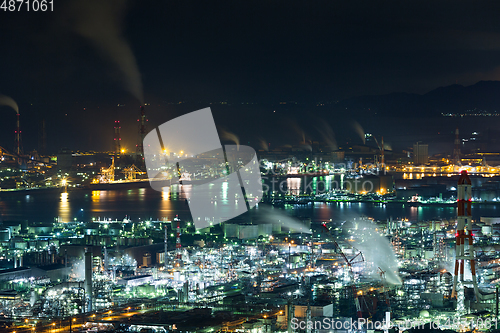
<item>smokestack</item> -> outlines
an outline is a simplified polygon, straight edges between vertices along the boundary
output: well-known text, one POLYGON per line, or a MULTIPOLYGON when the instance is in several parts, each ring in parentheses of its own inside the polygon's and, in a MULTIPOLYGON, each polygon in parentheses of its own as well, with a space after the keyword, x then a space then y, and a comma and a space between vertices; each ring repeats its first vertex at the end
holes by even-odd
POLYGON ((167 225, 165 225, 164 243, 164 258, 165 272, 168 268, 168 232, 167 225))
POLYGON ((148 121, 146 118, 144 106, 140 106, 140 117, 137 121, 139 122, 139 135, 138 139, 139 141, 136 150, 137 157, 141 156, 141 161, 143 158, 144 151, 143 148, 143 144, 144 138, 146 134, 146 122, 148 121))
POLYGON ((87 248, 85 254, 85 291, 88 302, 87 307, 87 312, 91 312, 93 307, 92 306, 93 295, 92 280, 92 254, 91 249, 87 248))
POLYGON ((382 167, 385 167, 385 162, 384 145, 384 140, 382 135, 381 142, 381 161, 382 167))
POLYGON ((182 255, 181 240, 180 235, 181 237, 180 226, 180 219, 176 216, 177 217, 173 220, 177 221, 176 234, 176 258, 178 266, 181 266, 182 262, 182 255))
POLYGON ((481 300, 482 296, 479 291, 476 278, 476 274, 472 228, 472 216, 471 211, 472 189, 471 181, 466 170, 462 171, 458 181, 457 192, 457 206, 458 210, 457 217, 456 246, 455 263, 454 278, 451 298, 456 297, 458 292, 457 288, 458 276, 460 276, 460 282, 464 283, 464 269, 466 261, 469 261, 470 265, 472 279, 472 283, 477 299, 481 300), (469 254, 465 253, 465 244, 468 241, 469 254))
POLYGON ((115 133, 114 141, 115 147, 115 153, 117 156, 121 154, 121 135, 120 131, 121 127, 120 125, 120 121, 115 121, 114 131, 115 133))
POLYGON ((106 247, 104 247, 104 270, 106 274, 108 271, 108 252, 106 247))
POLYGON ((16 117, 17 117, 15 135, 15 153, 19 156, 20 156, 22 152, 21 141, 20 119, 20 114, 18 113, 17 112, 16 117))

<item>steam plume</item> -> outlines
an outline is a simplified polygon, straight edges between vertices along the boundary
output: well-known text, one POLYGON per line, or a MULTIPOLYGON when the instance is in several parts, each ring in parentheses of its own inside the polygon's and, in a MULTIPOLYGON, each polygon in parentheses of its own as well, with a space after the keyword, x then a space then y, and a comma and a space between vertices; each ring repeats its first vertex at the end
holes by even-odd
POLYGON ((259 145, 262 150, 267 151, 269 150, 269 148, 268 144, 266 140, 262 138, 259 138, 259 145))
POLYGON ((364 129, 361 126, 357 121, 353 120, 352 126, 353 128, 360 137, 364 145, 366 141, 364 129))
POLYGON ((120 74, 120 79, 124 84, 124 89, 131 93, 143 105, 143 95, 141 77, 135 58, 130 46, 122 34, 122 22, 126 7, 126 1, 122 0, 77 0, 72 4, 71 11, 74 21, 73 29, 79 34, 90 41, 102 54, 105 58, 112 62, 117 68, 120 74))
POLYGON ((319 133, 322 137, 325 142, 332 151, 336 151, 338 148, 337 141, 336 143, 335 135, 332 129, 328 123, 321 119, 320 118, 319 124, 322 124, 316 128, 319 133))
POLYGON ((0 105, 3 105, 8 106, 15 110, 18 115, 19 113, 19 108, 16 102, 10 97, 4 95, 0 95, 0 105))
POLYGON ((237 135, 233 133, 229 132, 225 130, 221 130, 221 138, 224 140, 230 141, 234 142, 239 148, 240 142, 239 144, 239 139, 237 135))
POLYGON ((296 120, 292 119, 288 119, 286 120, 287 122, 288 128, 292 129, 300 138, 302 144, 305 144, 306 142, 306 134, 304 130, 299 126, 296 120))
POLYGON ((373 270, 378 271, 379 266, 385 273, 387 282, 393 284, 401 284, 402 282, 398 274, 398 269, 397 260, 389 241, 376 230, 374 225, 365 221, 356 221, 357 223, 356 238, 354 242, 354 246, 361 251, 365 259, 365 261, 373 263, 373 270))

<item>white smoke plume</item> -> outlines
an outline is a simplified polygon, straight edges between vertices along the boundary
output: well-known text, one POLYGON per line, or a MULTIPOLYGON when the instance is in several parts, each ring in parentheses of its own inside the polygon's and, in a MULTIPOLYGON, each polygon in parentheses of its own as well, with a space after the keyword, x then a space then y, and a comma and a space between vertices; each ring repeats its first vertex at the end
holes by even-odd
POLYGON ((306 143, 306 134, 304 130, 299 126, 297 121, 296 120, 291 118, 287 118, 285 121, 288 128, 294 132, 299 136, 301 145, 306 143))
POLYGON ((359 250, 363 255, 367 263, 372 263, 373 265, 374 273, 380 272, 379 267, 385 272, 386 281, 391 284, 401 284, 402 282, 398 272, 397 260, 392 247, 387 238, 383 237, 376 229, 376 225, 370 223, 366 221, 356 221, 357 226, 357 230, 352 230, 357 234, 353 237, 354 239, 353 246, 359 250))
POLYGON ((363 128, 362 127, 357 121, 353 120, 352 125, 352 126, 355 131, 360 137, 364 145, 366 142, 365 133, 363 128))
POLYGON ((19 113, 19 108, 16 102, 10 97, 4 95, 0 95, 0 106, 3 105, 8 106, 15 110, 18 115, 19 113))
POLYGON ((232 133, 222 129, 223 130, 220 130, 221 139, 234 142, 238 147, 240 145, 239 138, 236 134, 232 133))
POLYGON ((316 128, 319 133, 325 142, 332 151, 336 151, 338 148, 337 142, 333 130, 327 122, 321 119, 319 119, 321 120, 317 123, 321 125, 316 127, 316 128))
POLYGON ((122 33, 122 22, 125 15, 126 7, 126 0, 75 0, 70 7, 70 17, 74 31, 90 41, 106 59, 113 63, 117 68, 120 74, 121 80, 124 84, 124 89, 129 92, 143 105, 143 96, 141 76, 137 64, 135 57, 130 46, 122 33))
POLYGON ((262 150, 267 151, 269 150, 269 148, 268 144, 266 140, 262 138, 259 138, 259 145, 262 150))
POLYGON ((83 281, 85 278, 85 264, 84 259, 80 259, 72 265, 71 272, 71 276, 74 280, 79 281, 83 281))

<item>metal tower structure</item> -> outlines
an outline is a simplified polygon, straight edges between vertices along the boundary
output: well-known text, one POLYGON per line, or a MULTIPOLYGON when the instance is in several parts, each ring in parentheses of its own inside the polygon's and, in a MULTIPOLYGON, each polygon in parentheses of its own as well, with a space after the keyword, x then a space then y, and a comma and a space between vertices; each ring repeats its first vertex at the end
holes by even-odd
POLYGON ((125 175, 126 180, 134 180, 136 179, 136 175, 141 175, 146 173, 142 171, 137 167, 134 165, 130 165, 132 166, 123 169, 122 173, 126 174, 125 175))
POLYGON ((120 155, 121 153, 121 136, 120 131, 121 127, 120 125, 120 121, 116 120, 118 121, 115 121, 114 130, 115 135, 114 139, 115 149, 115 153, 116 155, 120 155))
MULTIPOLYGON (((370 136, 373 138, 379 149, 380 155, 380 159, 379 163, 382 167, 383 169, 385 166, 385 159, 384 144, 383 135, 381 138, 381 143, 380 145, 375 135, 370 136)), ((361 165, 361 159, 360 161, 360 167, 361 165)), ((376 155, 375 157, 377 157, 376 155)))
POLYGON ((148 121, 146 118, 144 106, 140 106, 140 117, 137 121, 139 122, 139 136, 138 140, 139 140, 138 144, 136 146, 136 152, 137 156, 143 157, 144 152, 143 148, 143 144, 144 138, 146 134, 146 122, 148 121))
POLYGON ((93 260, 92 254, 92 250, 89 248, 87 248, 85 254, 85 291, 88 302, 87 304, 86 311, 91 312, 93 308, 93 286, 92 279, 93 267, 92 258, 93 260))
POLYGON ((389 300, 388 294, 388 290, 386 290, 387 284, 386 276, 385 273, 387 272, 383 271, 380 267, 377 268, 381 271, 379 273, 381 278, 382 286, 382 294, 385 302, 387 306, 388 312, 392 312, 391 309, 390 298, 389 300))
POLYGON ((101 176, 100 178, 101 182, 107 182, 105 183, 112 182, 115 180, 115 163, 114 156, 112 156, 112 163, 110 167, 108 168, 102 168, 101 171, 101 176))
POLYGON ((176 231, 176 256, 177 266, 181 266, 182 264, 182 252, 181 241, 180 236, 181 238, 180 223, 180 219, 176 216, 177 217, 173 220, 177 222, 176 231))
POLYGON ((17 119, 16 121, 15 140, 15 153, 19 156, 21 155, 22 151, 21 139, 20 120, 20 114, 18 111, 16 114, 17 119))
POLYGON ((356 313, 358 318, 363 318, 363 312, 361 307, 360 298, 364 301, 366 309, 368 310, 370 317, 371 315, 370 310, 367 304, 365 299, 361 297, 362 295, 362 290, 357 290, 355 282, 355 276, 353 270, 353 264, 365 262, 363 254, 359 252, 350 259, 349 260, 341 248, 335 240, 334 240, 330 230, 324 222, 322 225, 327 231, 330 236, 332 236, 332 241, 335 247, 336 253, 340 254, 344 260, 346 264, 348 274, 350 278, 350 288, 346 287, 346 292, 347 298, 354 298, 354 302, 356 309, 356 313), (350 295, 347 289, 350 289, 351 293, 350 295), (357 261, 353 260, 357 259, 357 261))
POLYGON ((164 251, 165 253, 164 258, 165 272, 168 268, 168 230, 167 225, 165 225, 164 240, 164 251))
POLYGON ((385 162, 384 145, 384 140, 382 135, 381 142, 381 163, 382 167, 385 167, 385 162))
POLYGON ((481 296, 479 292, 476 277, 476 273, 474 255, 471 210, 471 181, 467 173, 467 171, 463 170, 458 181, 457 194, 457 204, 458 208, 457 221, 456 244, 455 265, 453 286, 451 298, 457 297, 457 286, 459 273, 461 284, 465 283, 464 278, 465 261, 469 260, 472 277, 472 283, 476 297, 480 300, 481 296), (468 254, 465 253, 465 243, 468 239, 468 254))
POLYGON ((455 146, 453 154, 454 164, 457 165, 461 165, 461 161, 460 154, 461 156, 460 147, 459 130, 460 129, 456 128, 455 135, 455 140, 454 142, 455 146))

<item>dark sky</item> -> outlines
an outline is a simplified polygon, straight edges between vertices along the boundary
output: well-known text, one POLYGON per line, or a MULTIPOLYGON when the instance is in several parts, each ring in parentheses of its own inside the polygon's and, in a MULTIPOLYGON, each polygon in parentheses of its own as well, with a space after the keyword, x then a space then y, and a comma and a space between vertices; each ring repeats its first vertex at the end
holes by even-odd
MULTIPOLYGON (((481 80, 500 80, 500 1, 293 1, 150 1, 83 0, 73 1, 54 0, 54 13, 0 11, 0 93, 13 97, 33 121, 24 126, 35 132, 40 118, 57 118, 50 123, 68 129, 74 122, 85 124, 87 134, 93 123, 98 129, 99 120, 91 117, 101 116, 106 122, 122 112, 105 106, 119 104, 135 105, 142 89, 145 102, 160 103, 178 101, 246 101, 272 103, 288 100, 303 102, 332 101, 358 95, 390 93, 396 91, 424 93, 437 87, 456 83, 469 85, 481 80), (84 107, 92 110, 85 119, 80 116, 84 107), (80 111, 79 117, 63 120, 80 111)), ((1 131, 11 131, 11 126, 1 125, 1 131)), ((84 142, 92 142, 92 134, 88 134, 84 142)), ((32 145, 36 146, 36 139, 31 138, 32 145)), ((137 113, 135 108, 127 112, 137 113)))

